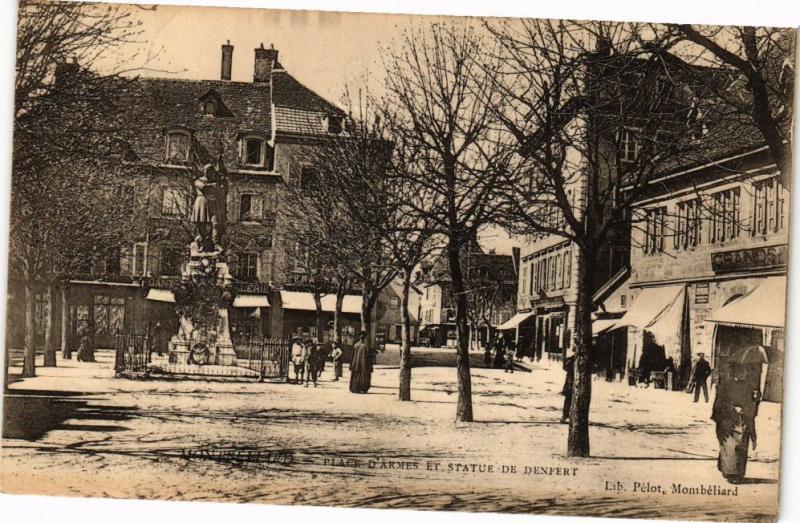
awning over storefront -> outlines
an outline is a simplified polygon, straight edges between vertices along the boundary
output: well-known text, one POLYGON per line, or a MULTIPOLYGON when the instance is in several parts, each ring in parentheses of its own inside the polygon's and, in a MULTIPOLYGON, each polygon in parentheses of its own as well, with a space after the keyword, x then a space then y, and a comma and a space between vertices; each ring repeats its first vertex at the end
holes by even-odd
POLYGON ((156 301, 171 303, 175 303, 175 298, 173 292, 169 290, 163 289, 159 289, 151 288, 148 292, 146 299, 156 301))
MULTIPOLYGON (((664 347, 665 357, 672 357, 677 366, 682 363, 682 344, 683 324, 686 292, 683 285, 670 286, 652 287, 643 289, 632 304, 629 310, 617 323, 614 328, 628 326, 649 332, 653 337, 653 342, 664 347)), ((643 351, 634 350, 633 359, 633 364, 638 366, 643 351)))
POLYGON ((615 328, 620 320, 618 319, 597 319, 592 321, 592 331, 593 335, 598 335, 615 328))
POLYGON ((270 306, 267 295, 257 295, 241 294, 236 296, 233 303, 233 307, 241 308, 256 307, 268 307, 270 306))
POLYGON ((786 276, 767 278, 750 292, 724 306, 709 316, 705 321, 740 326, 771 328, 785 328, 786 276))
POLYGON ((616 327, 630 326, 641 330, 647 328, 648 330, 664 316, 668 309, 677 302, 679 297, 683 295, 685 288, 681 285, 676 285, 672 286, 667 286, 644 288, 639 294, 626 313, 617 323, 616 327))
POLYGON ((498 330, 509 330, 514 329, 522 322, 529 318, 535 314, 535 312, 526 312, 524 313, 518 313, 502 324, 497 327, 498 330))
MULTIPOLYGON (((313 293, 308 292, 286 291, 281 291, 282 306, 284 309, 310 311, 315 311, 316 309, 313 293)), ((343 300, 342 309, 342 313, 356 314, 360 314, 363 300, 362 296, 356 295, 345 295, 343 300)), ((331 293, 320 298, 323 312, 335 312, 336 296, 331 293)))

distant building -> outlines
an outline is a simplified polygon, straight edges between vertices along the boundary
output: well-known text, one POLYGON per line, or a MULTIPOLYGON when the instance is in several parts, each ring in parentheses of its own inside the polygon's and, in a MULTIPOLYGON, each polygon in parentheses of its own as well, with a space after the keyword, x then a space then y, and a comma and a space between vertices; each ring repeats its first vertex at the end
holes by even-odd
MULTIPOLYGON (((461 262, 470 310, 469 325, 471 346, 482 346, 489 340, 490 332, 513 316, 516 304, 517 267, 512 256, 483 252, 479 245, 474 241, 462 249, 461 262)), ((446 257, 439 257, 435 262, 425 268, 422 280, 418 284, 421 292, 420 305, 420 341, 431 346, 455 346, 456 340, 455 308, 446 257)))
MULTIPOLYGON (((400 343, 402 328, 402 283, 401 279, 395 279, 379 294, 376 313, 377 331, 388 343, 400 343)), ((420 324, 419 317, 422 292, 413 284, 410 289, 408 309, 410 318, 410 338, 413 344, 417 344, 420 324)))

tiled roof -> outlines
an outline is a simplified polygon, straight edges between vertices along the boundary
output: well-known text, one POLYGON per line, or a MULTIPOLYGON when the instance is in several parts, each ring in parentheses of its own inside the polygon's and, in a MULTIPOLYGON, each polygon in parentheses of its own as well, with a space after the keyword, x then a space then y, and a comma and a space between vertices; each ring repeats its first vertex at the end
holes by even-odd
POLYGON ((343 111, 314 92, 302 84, 296 79, 284 70, 274 70, 272 74, 273 103, 277 106, 286 107, 308 111, 314 111, 326 114, 345 116, 343 111))
POLYGON ((183 127, 191 130, 195 139, 210 151, 216 151, 219 143, 229 144, 224 147, 226 163, 229 167, 237 164, 237 146, 230 146, 241 132, 259 132, 270 138, 271 132, 269 85, 241 82, 175 79, 157 79, 143 78, 129 83, 121 116, 135 129, 132 147, 135 154, 142 160, 158 162, 164 157, 164 131, 170 128, 183 127), (211 91, 215 92, 226 109, 225 115, 213 116, 203 115, 200 99, 211 91))
POLYGON ((287 107, 275 106, 275 112, 276 130, 281 132, 322 135, 328 133, 324 120, 325 115, 321 112, 298 109, 287 107))

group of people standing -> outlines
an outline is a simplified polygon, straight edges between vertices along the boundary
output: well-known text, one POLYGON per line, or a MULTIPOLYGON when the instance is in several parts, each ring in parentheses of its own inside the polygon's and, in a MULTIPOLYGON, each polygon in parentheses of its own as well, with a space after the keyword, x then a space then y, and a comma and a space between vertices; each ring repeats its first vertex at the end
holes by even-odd
POLYGON ((517 351, 516 343, 512 337, 502 335, 495 340, 490 340, 486 347, 484 354, 484 363, 487 368, 503 368, 506 373, 514 373, 514 363, 516 359, 517 351))
MULTIPOLYGON (((332 381, 339 381, 343 376, 343 367, 344 353, 340 345, 335 341, 325 344, 319 341, 306 338, 296 338, 292 340, 290 356, 293 368, 295 384, 305 383, 306 388, 311 382, 316 388, 318 379, 325 369, 325 365, 328 360, 332 362, 334 370, 334 377, 332 381)), ((371 378, 374 362, 374 353, 369 347, 366 341, 366 334, 362 333, 354 346, 349 368, 351 372, 349 390, 354 393, 367 393, 371 385, 371 378)))

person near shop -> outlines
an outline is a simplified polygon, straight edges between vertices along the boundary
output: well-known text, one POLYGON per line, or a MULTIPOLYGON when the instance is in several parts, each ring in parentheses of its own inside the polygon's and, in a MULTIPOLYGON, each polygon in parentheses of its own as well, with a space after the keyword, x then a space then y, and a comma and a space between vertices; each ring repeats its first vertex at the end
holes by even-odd
POLYGON ((562 395, 564 395, 564 400, 562 412, 561 423, 568 423, 571 407, 573 395, 574 381, 575 353, 570 350, 566 356, 563 363, 563 368, 565 372, 565 381, 562 390, 562 395))
POLYGON ((79 346, 76 356, 77 361, 82 362, 94 362, 96 361, 94 353, 93 334, 91 325, 81 331, 80 335, 79 346))
POLYGON ((698 402, 699 400, 700 389, 702 388, 705 401, 708 404, 709 398, 707 380, 712 371, 709 363, 704 357, 704 353, 698 353, 698 359, 692 371, 692 381, 694 385, 694 403, 698 402))
POLYGON ((309 382, 313 382, 315 388, 317 386, 317 381, 318 375, 321 365, 321 359, 323 356, 323 351, 320 343, 314 341, 310 341, 307 345, 307 351, 305 361, 305 387, 309 387, 309 382))
POLYGON ((371 375, 373 371, 373 357, 366 341, 366 333, 362 332, 359 337, 359 341, 353 346, 353 353, 350 364, 350 368, 351 374, 349 388, 352 393, 366 394, 371 386, 371 375))
POLYGON ((757 443, 755 421, 765 385, 768 362, 768 358, 764 347, 757 345, 744 348, 725 358, 719 367, 719 381, 711 418, 716 423, 716 434, 719 444, 718 468, 725 479, 734 484, 740 483, 745 475, 748 456, 748 448, 751 444, 755 451, 757 443))
POLYGON ((334 377, 333 381, 338 381, 342 377, 343 373, 343 352, 341 348, 337 342, 333 341, 331 345, 331 357, 334 369, 334 377))
POLYGON ((294 376, 294 383, 297 384, 303 382, 305 371, 305 363, 307 352, 305 345, 300 338, 295 338, 291 347, 291 359, 293 364, 294 376))
POLYGON ((514 362, 516 357, 516 353, 515 346, 512 340, 508 345, 505 351, 505 373, 514 373, 514 362))
POLYGON ((493 367, 498 369, 504 367, 505 363, 505 353, 507 340, 504 334, 497 342, 495 348, 495 352, 494 356, 493 367))

